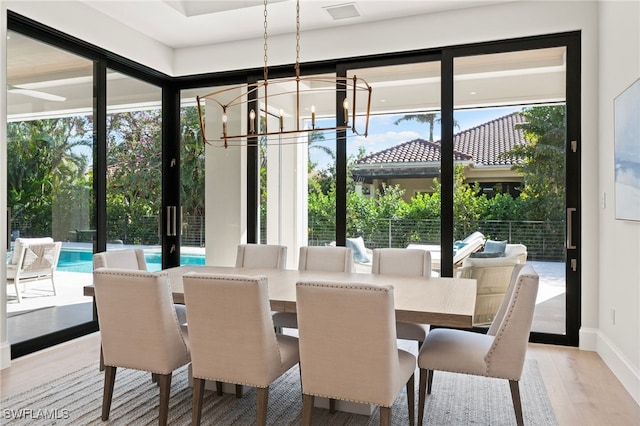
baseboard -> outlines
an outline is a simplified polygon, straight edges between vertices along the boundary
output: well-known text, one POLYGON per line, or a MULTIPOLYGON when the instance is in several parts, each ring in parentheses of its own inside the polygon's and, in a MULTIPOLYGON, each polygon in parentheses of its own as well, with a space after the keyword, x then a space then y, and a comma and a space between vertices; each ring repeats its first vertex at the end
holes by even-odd
POLYGON ((614 344, 608 337, 601 332, 597 332, 597 352, 609 368, 623 385, 636 402, 640 405, 640 372, 614 344))
POLYGON ((10 367, 11 363, 11 347, 8 341, 3 341, 5 342, 0 342, 0 370, 6 368, 10 367))
POLYGON ((587 328, 582 327, 579 332, 579 349, 587 351, 597 351, 597 346, 599 329, 587 328))

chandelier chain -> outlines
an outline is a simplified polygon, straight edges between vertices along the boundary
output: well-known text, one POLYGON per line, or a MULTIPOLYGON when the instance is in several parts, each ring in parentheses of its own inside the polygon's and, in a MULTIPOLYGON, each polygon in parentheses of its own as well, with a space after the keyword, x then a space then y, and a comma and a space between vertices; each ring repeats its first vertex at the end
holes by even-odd
POLYGON ((268 80, 268 65, 267 67, 268 59, 268 53, 267 55, 268 48, 267 37, 268 39, 267 30, 268 25, 267 20, 267 0, 264 0, 264 36, 263 34, 264 42, 263 48, 264 50, 264 58, 263 56, 264 61, 263 78, 265 82, 268 80))
POLYGON ((297 0, 296 3, 296 56, 295 67, 296 77, 299 78, 300 74, 300 9, 299 0, 297 0))

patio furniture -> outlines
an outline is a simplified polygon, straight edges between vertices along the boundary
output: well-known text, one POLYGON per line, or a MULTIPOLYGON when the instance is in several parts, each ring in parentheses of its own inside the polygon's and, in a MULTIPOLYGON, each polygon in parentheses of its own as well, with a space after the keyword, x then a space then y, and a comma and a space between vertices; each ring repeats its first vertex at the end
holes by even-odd
POLYGON ((192 425, 200 425, 205 380, 216 380, 218 387, 218 395, 222 393, 221 383, 225 382, 256 387, 256 425, 266 425, 269 385, 299 361, 298 338, 275 333, 270 313, 267 278, 263 276, 253 276, 202 274, 190 273, 183 277, 188 319, 192 363, 193 389, 193 404, 192 425))
POLYGON ((522 372, 535 305, 539 282, 539 278, 531 265, 517 265, 513 272, 509 287, 497 314, 486 334, 454 329, 435 329, 429 333, 420 351, 418 358, 418 365, 420 369, 418 424, 422 426, 426 394, 431 393, 434 370, 445 371, 489 377, 507 379, 509 383, 517 424, 522 426, 523 420, 519 389, 519 382, 522 372))
POLYGON ((19 283, 23 282, 23 291, 26 290, 26 282, 31 281, 50 280, 52 288, 52 295, 56 294, 54 275, 61 249, 61 242, 54 242, 52 238, 20 238, 16 239, 12 256, 7 266, 7 285, 13 284, 16 292, 17 301, 21 302, 19 283))
MULTIPOLYGON (((307 271, 353 272, 353 263, 352 250, 347 247, 325 246, 300 247, 299 263, 298 270, 307 271)), ((297 328, 297 317, 295 312, 277 312, 273 314, 273 321, 277 331, 281 331, 282 328, 297 328)))
POLYGON ((105 364, 102 421, 108 421, 117 368, 120 367, 152 372, 157 379, 160 390, 159 425, 167 425, 172 372, 177 368, 190 362, 189 350, 185 341, 186 327, 180 325, 174 309, 168 277, 166 273, 153 273, 132 270, 99 268, 93 272, 96 304, 105 364))
MULTIPOLYGON (((482 249, 486 240, 485 236, 480 231, 475 231, 463 240, 454 242, 454 246, 453 261, 454 269, 462 264, 462 263, 469 255, 482 249)), ((431 253, 432 261, 432 268, 440 270, 441 254, 441 247, 438 245, 412 243, 407 245, 407 248, 412 249, 420 249, 432 252, 431 253)))
POLYGON ((287 247, 280 245, 256 244, 243 244, 238 246, 235 266, 247 268, 266 268, 285 269, 287 258, 287 247))
POLYGON ((457 277, 475 279, 477 283, 476 307, 474 317, 474 326, 480 326, 490 324, 493 320, 503 299, 510 282, 513 270, 517 264, 525 264, 527 255, 526 245, 518 244, 508 244, 504 242, 495 244, 499 252, 492 252, 492 245, 496 242, 486 241, 485 251, 473 253, 463 261, 462 266, 456 270, 457 277))
POLYGON ((414 423, 414 373, 416 366, 415 355, 397 348, 394 307, 394 289, 390 286, 375 286, 364 284, 329 281, 298 282, 296 288, 299 327, 301 375, 303 398, 303 425, 310 425, 315 396, 330 398, 330 411, 335 409, 333 400, 344 400, 376 405, 380 407, 380 425, 391 425, 391 407, 404 386, 406 387, 410 425, 414 423))
MULTIPOLYGON (((427 278, 431 276, 431 259, 430 252, 417 249, 387 248, 373 249, 372 274, 383 274, 395 276, 414 276, 427 278)), ((417 341, 419 349, 425 339, 430 327, 429 325, 396 321, 396 333, 398 339, 411 340, 417 341)))

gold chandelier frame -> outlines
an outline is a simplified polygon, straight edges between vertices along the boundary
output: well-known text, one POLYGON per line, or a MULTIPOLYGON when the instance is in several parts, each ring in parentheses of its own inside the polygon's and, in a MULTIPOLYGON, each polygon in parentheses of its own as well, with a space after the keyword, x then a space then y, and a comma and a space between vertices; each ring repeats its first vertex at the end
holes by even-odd
POLYGON ((228 87, 196 98, 202 137, 204 142, 210 145, 219 146, 214 142, 223 142, 223 147, 228 148, 230 141, 274 136, 278 136, 282 139, 294 139, 294 143, 299 142, 299 134, 328 131, 346 131, 351 130, 353 134, 364 137, 368 135, 372 88, 364 79, 356 77, 301 76, 299 56, 300 48, 300 17, 299 0, 296 1, 296 48, 295 77, 273 79, 274 83, 288 85, 294 82, 296 90, 285 90, 272 95, 271 98, 295 95, 295 110, 292 115, 295 119, 295 128, 285 128, 284 123, 284 110, 280 110, 278 129, 268 127, 269 108, 272 104, 269 100, 268 58, 267 27, 267 0, 264 0, 264 57, 263 80, 258 82, 228 87), (338 123, 337 117, 335 126, 317 127, 314 106, 310 105, 311 126, 301 129, 301 95, 328 90, 325 88, 314 88, 318 83, 322 85, 331 84, 338 96, 343 95, 342 104, 342 123, 338 123), (218 105, 222 113, 222 133, 219 139, 206 139, 204 112, 201 103, 206 100, 211 101, 218 105), (228 114, 239 109, 247 118, 247 133, 229 134, 227 124, 229 120, 228 114), (357 108, 359 99, 358 92, 361 96, 366 96, 366 110, 359 114, 357 108), (361 131, 356 124, 357 116, 364 120, 361 131), (228 94, 240 93, 229 100, 228 94), (249 104, 256 105, 249 112, 249 104), (259 109, 257 114, 255 108, 259 109))

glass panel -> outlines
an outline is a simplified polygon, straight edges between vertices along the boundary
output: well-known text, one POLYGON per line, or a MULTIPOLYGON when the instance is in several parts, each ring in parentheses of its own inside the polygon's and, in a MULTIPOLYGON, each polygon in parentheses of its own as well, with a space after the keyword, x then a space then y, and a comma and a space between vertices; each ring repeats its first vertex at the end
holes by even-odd
MULTIPOLYGON (((7 287, 8 334, 9 342, 13 344, 84 323, 92 321, 92 299, 83 296, 82 287, 91 282, 92 234, 95 228, 94 221, 92 160, 93 156, 93 62, 37 41, 10 30, 7 36, 7 105, 8 111, 7 142, 8 168, 7 172, 8 206, 11 210, 11 245, 14 251, 9 254, 8 262, 18 261, 20 245, 16 245, 17 238, 49 237, 63 243, 53 277, 55 281, 55 294, 53 290, 51 275, 32 281, 21 282, 18 286, 19 301, 13 284, 7 287)), ((17 264, 8 266, 8 277, 25 277, 25 273, 17 264)))
POLYGON ((161 270, 161 241, 159 233, 159 213, 161 206, 161 177, 162 155, 161 132, 161 88, 108 69, 107 76, 107 251, 127 247, 143 247, 147 255, 147 266, 150 271, 161 270))
POLYGON ((202 137, 197 106, 196 96, 215 90, 205 88, 193 90, 181 91, 180 127, 181 147, 181 182, 180 182, 182 217, 180 265, 193 264, 205 264, 204 252, 206 240, 205 235, 205 147, 202 137))
MULTIPOLYGON (((502 276, 495 265, 490 272, 494 277, 491 291, 483 289, 483 279, 479 280, 479 292, 476 311, 478 324, 490 322, 501 299, 501 291, 495 291, 496 281, 500 279, 505 289, 509 279, 508 264, 514 259, 532 264, 540 276, 540 286, 532 331, 565 334, 565 299, 566 295, 565 264, 565 107, 565 48, 560 47, 458 58, 454 60, 455 133, 454 141, 456 176, 454 194, 454 234, 456 240, 461 240, 478 230, 488 241, 507 242, 502 276)), ((479 276, 482 266, 471 266, 463 259, 471 251, 491 251, 491 243, 484 246, 460 245, 454 259, 456 273, 479 276)))
POLYGON ((353 247, 357 272, 370 272, 371 249, 382 247, 410 247, 427 249, 432 252, 434 269, 439 269, 440 221, 440 71, 440 62, 429 62, 352 70, 347 74, 350 78, 354 75, 367 81, 372 87, 371 114, 368 137, 353 136, 348 138, 347 231, 347 244, 353 247))

